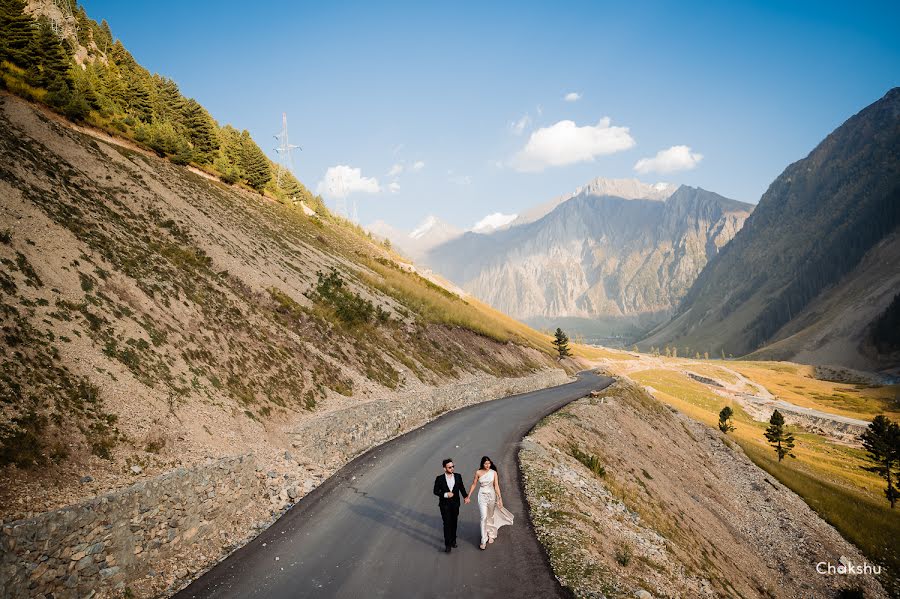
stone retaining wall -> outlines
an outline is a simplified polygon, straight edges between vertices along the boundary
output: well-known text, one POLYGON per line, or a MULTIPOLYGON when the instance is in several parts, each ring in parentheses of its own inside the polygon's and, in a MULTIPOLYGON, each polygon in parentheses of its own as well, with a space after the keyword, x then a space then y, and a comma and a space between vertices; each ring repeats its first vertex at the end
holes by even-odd
POLYGON ((337 463, 344 464, 354 457, 375 446, 421 425, 445 412, 477 403, 510 395, 528 392, 566 383, 571 379, 563 370, 545 370, 525 377, 506 379, 486 377, 458 384, 429 389, 393 400, 377 400, 331 413, 303 423, 292 431, 293 445, 307 459, 330 465, 337 463))
POLYGON ((264 492, 264 483, 257 473, 253 456, 230 457, 188 469, 180 468, 161 476, 85 502, 5 525, 0 530, 0 582, 4 597, 88 597, 96 593, 121 595, 130 583, 154 575, 154 569, 165 567, 167 561, 180 560, 189 552, 192 559, 217 558, 224 544, 238 540, 246 531, 235 530, 233 523, 249 503, 264 492))
POLYGON ((563 370, 551 370, 508 380, 484 375, 461 384, 432 388, 391 400, 376 400, 336 412, 314 415, 291 432, 297 457, 286 451, 275 463, 260 464, 252 455, 225 458, 189 468, 181 468, 120 490, 32 518, 5 524, 0 530, 0 588, 8 598, 40 597, 147 596, 170 595, 244 543, 322 481, 355 456, 391 438, 415 428, 445 412, 476 403, 562 384, 570 379, 563 370), (325 467, 323 474, 310 476, 303 466, 312 462, 325 467))

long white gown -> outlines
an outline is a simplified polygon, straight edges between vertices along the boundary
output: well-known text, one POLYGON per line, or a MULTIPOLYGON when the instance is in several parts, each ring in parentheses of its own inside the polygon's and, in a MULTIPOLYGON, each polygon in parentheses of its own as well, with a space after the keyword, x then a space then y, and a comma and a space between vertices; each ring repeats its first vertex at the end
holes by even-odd
POLYGON ((490 470, 479 478, 478 506, 480 511, 481 545, 496 538, 498 530, 502 526, 513 523, 513 515, 504 508, 497 506, 496 495, 493 484, 496 474, 494 470, 490 470))

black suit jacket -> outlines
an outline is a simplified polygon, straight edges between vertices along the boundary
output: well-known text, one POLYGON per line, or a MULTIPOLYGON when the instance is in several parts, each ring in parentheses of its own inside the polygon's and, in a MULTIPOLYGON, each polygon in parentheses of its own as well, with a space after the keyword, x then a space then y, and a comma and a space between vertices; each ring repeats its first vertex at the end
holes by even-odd
POLYGON ((439 505, 451 505, 455 504, 458 507, 460 503, 460 496, 467 497, 468 493, 466 489, 461 475, 457 473, 454 474, 455 484, 453 491, 453 497, 447 499, 443 494, 450 491, 444 474, 442 473, 436 477, 434 485, 434 494, 439 497, 439 505))

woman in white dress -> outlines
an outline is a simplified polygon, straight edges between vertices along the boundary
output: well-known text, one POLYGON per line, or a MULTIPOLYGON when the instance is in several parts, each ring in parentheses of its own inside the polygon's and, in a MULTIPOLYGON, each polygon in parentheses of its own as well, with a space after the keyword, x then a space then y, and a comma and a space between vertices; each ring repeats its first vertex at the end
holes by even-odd
POLYGON ((479 487, 478 502, 480 513, 481 540, 480 549, 485 550, 487 543, 493 543, 497 535, 497 529, 506 524, 512 524, 512 515, 503 508, 502 495, 500 490, 499 479, 496 467, 489 457, 483 456, 480 463, 480 469, 476 471, 469 493, 471 495, 477 485, 479 487))

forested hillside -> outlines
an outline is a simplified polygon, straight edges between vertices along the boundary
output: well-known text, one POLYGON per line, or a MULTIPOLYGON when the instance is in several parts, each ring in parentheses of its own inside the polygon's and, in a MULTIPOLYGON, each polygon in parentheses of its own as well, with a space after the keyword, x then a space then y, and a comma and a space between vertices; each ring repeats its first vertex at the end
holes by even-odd
MULTIPOLYGON (((805 158, 789 166, 771 185, 740 232, 703 271, 682 302, 674 319, 643 342, 648 346, 673 345, 695 351, 743 355, 778 341, 803 339, 773 356, 784 360, 796 355, 838 364, 865 350, 856 347, 871 342, 872 331, 883 328, 877 319, 888 310, 900 284, 896 267, 897 228, 900 223, 900 88, 895 88, 834 131, 805 158), (851 318, 853 331, 817 330, 815 334, 799 335, 800 330, 832 317, 835 326, 851 318), (836 337, 847 338, 843 348, 817 357, 809 352, 836 341, 836 337)), ((889 343, 879 337, 876 343, 887 350, 889 343)))
POLYGON ((241 131, 229 125, 220 126, 200 103, 182 95, 176 83, 160 74, 152 74, 138 63, 113 33, 105 20, 98 23, 88 17, 83 7, 71 2, 69 15, 50 1, 0 0, 0 86, 18 95, 44 104, 75 122, 84 122, 129 139, 179 164, 192 164, 230 183, 238 183, 282 200, 316 202, 315 198, 291 173, 272 163, 245 130, 241 131))

